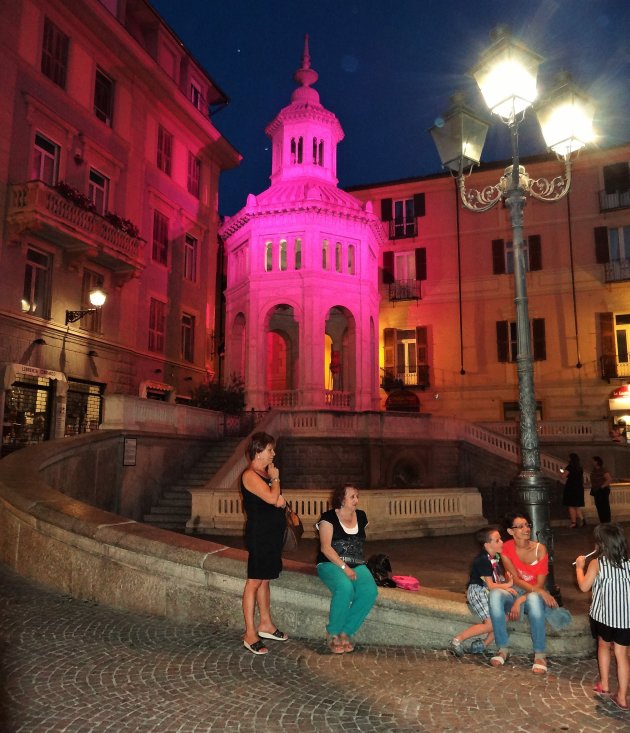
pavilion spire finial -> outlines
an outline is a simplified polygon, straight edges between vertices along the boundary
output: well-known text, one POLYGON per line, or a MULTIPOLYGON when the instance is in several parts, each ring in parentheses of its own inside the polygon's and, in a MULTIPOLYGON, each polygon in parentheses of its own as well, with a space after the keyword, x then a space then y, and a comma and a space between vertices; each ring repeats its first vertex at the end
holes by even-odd
POLYGON ((311 68, 311 59, 309 51, 309 38, 308 34, 305 34, 303 54, 302 55, 302 66, 295 72, 293 77, 297 84, 304 88, 308 88, 317 81, 318 75, 316 71, 311 68))

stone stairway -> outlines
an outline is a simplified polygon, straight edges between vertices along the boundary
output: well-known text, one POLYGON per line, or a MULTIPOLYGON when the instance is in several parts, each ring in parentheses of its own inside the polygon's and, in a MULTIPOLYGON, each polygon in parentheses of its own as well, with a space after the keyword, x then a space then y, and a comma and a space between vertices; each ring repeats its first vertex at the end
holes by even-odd
POLYGON ((186 524, 191 515, 191 496, 188 489, 194 487, 203 486, 231 456, 242 438, 228 438, 212 445, 205 455, 185 473, 176 484, 165 488, 157 502, 153 505, 150 512, 144 515, 144 522, 159 528, 185 532, 186 524))

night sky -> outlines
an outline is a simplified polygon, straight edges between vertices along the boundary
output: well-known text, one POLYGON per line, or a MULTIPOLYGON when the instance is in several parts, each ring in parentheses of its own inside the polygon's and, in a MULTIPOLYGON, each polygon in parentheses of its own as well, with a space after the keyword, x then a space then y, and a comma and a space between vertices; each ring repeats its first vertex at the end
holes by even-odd
MULTIPOLYGON (((338 148, 338 173, 341 186, 374 183, 439 172, 440 162, 427 129, 448 107, 452 92, 463 89, 472 108, 484 109, 473 80, 466 75, 488 44, 490 31, 498 24, 510 25, 512 33, 545 58, 539 72, 539 90, 550 86, 558 71, 569 70, 575 81, 595 99, 599 144, 606 146, 630 141, 630 2, 626 0, 530 0, 526 2, 475 0, 152 0, 153 5, 228 97, 231 103, 213 118, 214 123, 244 157, 240 167, 221 176, 220 213, 231 215, 243 206, 248 193, 259 193, 269 186, 271 151, 263 129, 289 101, 295 85, 291 77, 300 64, 304 34, 309 33, 312 66, 320 75, 316 86, 323 105, 338 116, 346 136, 338 148)), ((503 160, 509 156, 508 130, 497 121, 490 129, 483 160, 503 160)), ((522 133, 521 154, 525 155, 545 151, 535 120, 528 120, 522 133)))

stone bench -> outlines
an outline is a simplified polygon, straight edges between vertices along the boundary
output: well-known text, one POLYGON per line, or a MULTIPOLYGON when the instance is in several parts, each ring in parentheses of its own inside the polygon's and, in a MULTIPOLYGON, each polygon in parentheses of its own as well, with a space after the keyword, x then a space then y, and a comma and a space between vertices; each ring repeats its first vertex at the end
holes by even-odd
MULTIPOLYGON (((245 551, 151 527, 72 499, 49 486, 38 471, 55 449, 54 441, 9 456, 0 462, 0 561, 21 575, 79 599, 93 601, 129 611, 166 617, 184 622, 214 622, 242 631, 241 597, 246 569, 245 551)), ((378 600, 357 639, 371 644, 445 649, 453 635, 473 620, 460 594, 424 589, 414 593, 380 588, 378 600)), ((281 577, 272 583, 274 619, 289 635, 322 641, 329 607, 329 593, 316 576, 313 565, 287 560, 281 577)), ((548 651, 551 656, 587 656, 594 650, 586 616, 576 616, 570 628, 549 634, 548 651)), ((527 623, 514 623, 511 644, 513 651, 531 652, 527 623)))

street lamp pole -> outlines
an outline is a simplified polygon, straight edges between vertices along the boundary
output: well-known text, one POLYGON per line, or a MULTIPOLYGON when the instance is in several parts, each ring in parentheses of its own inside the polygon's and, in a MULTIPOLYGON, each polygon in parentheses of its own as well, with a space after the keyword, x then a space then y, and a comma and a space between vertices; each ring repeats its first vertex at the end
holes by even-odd
POLYGON ((503 200, 510 212, 514 266, 514 297, 516 316, 518 393, 520 414, 520 471, 513 483, 522 505, 528 509, 533 525, 533 535, 548 547, 550 563, 548 585, 554 591, 553 558, 553 537, 550 525, 549 500, 549 480, 541 472, 529 313, 524 248, 524 211, 528 196, 547 202, 555 202, 567 195, 571 184, 571 157, 592 138, 593 105, 574 87, 567 76, 563 76, 553 98, 538 107, 538 116, 546 143, 564 162, 563 174, 552 179, 532 179, 520 164, 518 132, 526 111, 535 101, 537 68, 542 59, 511 37, 505 28, 499 28, 493 35, 494 42, 472 72, 491 111, 509 126, 513 164, 506 169, 498 184, 485 186, 482 190, 466 188, 466 177, 479 162, 489 124, 465 106, 461 94, 454 96, 451 110, 436 122, 431 132, 443 165, 457 178, 462 205, 472 212, 485 212, 503 200))

